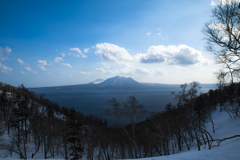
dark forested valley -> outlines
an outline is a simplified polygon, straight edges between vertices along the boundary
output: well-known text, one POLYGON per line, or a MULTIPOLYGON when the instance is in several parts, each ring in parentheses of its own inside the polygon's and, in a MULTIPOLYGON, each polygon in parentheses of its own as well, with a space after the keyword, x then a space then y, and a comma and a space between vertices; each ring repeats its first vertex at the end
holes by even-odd
POLYGON ((139 122, 139 118, 148 112, 138 101, 134 96, 126 97, 126 101, 120 104, 115 97, 109 100, 111 107, 105 112, 109 115, 114 117, 119 123, 115 126, 110 126, 106 119, 102 119, 95 115, 85 115, 70 106, 65 107, 61 107, 47 99, 42 95, 37 95, 33 92, 26 89, 23 84, 18 87, 14 87, 0 82, 0 127, 0 144, 1 157, 10 157, 17 154, 22 159, 33 158, 38 154, 42 154, 45 159, 50 158, 61 157, 64 159, 79 159, 83 156, 90 160, 97 159, 102 160, 149 157, 167 155, 177 153, 183 150, 190 150, 192 145, 196 143, 199 151, 204 144, 208 149, 212 149, 212 143, 215 141, 210 134, 204 127, 206 122, 212 122, 212 126, 213 134, 215 131, 214 123, 210 114, 219 106, 221 112, 226 112, 233 118, 239 118, 240 114, 239 83, 234 83, 230 85, 221 87, 203 94, 199 94, 200 88, 199 83, 193 82, 193 83, 181 85, 179 93, 172 93, 175 97, 178 103, 174 107, 170 101, 163 112, 153 113, 146 120, 139 122), (125 126, 121 121, 128 120, 129 124, 125 126), (31 147, 31 153, 28 152, 31 147))

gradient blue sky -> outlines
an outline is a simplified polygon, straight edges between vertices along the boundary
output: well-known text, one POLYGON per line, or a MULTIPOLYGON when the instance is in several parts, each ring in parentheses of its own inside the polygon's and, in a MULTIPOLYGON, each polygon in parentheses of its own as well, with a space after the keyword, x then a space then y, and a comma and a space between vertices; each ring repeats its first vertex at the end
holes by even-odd
POLYGON ((16 86, 23 84, 27 87, 33 87, 66 85, 86 83, 93 81, 99 78, 105 79, 118 75, 127 77, 131 77, 140 82, 146 82, 176 84, 195 81, 202 83, 213 83, 217 82, 214 73, 220 67, 215 64, 213 56, 204 50, 205 43, 203 35, 201 31, 205 23, 209 21, 211 17, 211 11, 213 7, 210 0, 111 0, 73 0, 69 1, 57 0, 43 0, 39 1, 35 0, 14 0, 1 0, 0 5, 0 81, 6 83, 16 86))

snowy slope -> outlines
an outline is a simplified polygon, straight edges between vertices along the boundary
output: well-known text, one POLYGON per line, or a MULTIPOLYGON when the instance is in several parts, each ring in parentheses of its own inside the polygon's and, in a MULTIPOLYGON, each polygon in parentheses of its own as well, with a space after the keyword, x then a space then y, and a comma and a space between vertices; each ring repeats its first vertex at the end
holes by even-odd
POLYGON ((106 80, 103 79, 98 79, 90 83, 97 84, 101 83, 106 80))
MULTIPOLYGON (((167 156, 155 157, 139 159, 142 160, 240 160, 240 137, 238 138, 230 139, 222 142, 219 147, 214 147, 210 150, 207 149, 203 146, 201 151, 198 151, 197 148, 193 148, 189 151, 167 156)), ((206 124, 206 128, 213 137, 213 139, 220 139, 233 136, 234 135, 240 135, 240 118, 235 119, 230 117, 226 112, 220 112, 219 110, 214 112, 212 116, 215 126, 215 134, 213 134, 212 130, 212 126, 210 122, 206 124)), ((215 142, 213 145, 216 144, 215 142)))
MULTIPOLYGON (((203 144, 201 151, 198 151, 196 147, 191 148, 191 150, 176 154, 167 156, 155 157, 139 159, 140 160, 240 160, 240 137, 228 140, 222 142, 219 147, 214 147, 210 150, 208 150, 203 144)), ((206 128, 213 137, 213 139, 220 139, 233 136, 234 135, 240 135, 240 118, 235 119, 230 117, 225 111, 221 112, 218 110, 211 114, 215 125, 215 129, 216 133, 214 135, 212 132, 212 126, 210 122, 206 123, 206 128)), ((0 160, 10 160, 17 159, 20 157, 16 155, 14 157, 10 158, 0 158, 0 160)), ((44 157, 43 154, 39 153, 33 158, 35 159, 39 159, 44 157)), ((28 158, 31 159, 30 153, 32 153, 33 152, 29 152, 28 158)), ((85 156, 83 156, 83 160, 86 160, 85 156)), ((62 157, 58 156, 55 160, 62 157)), ((28 149, 31 150, 31 148, 28 149)), ((33 148, 34 150, 34 145, 33 148)))
POLYGON ((185 152, 168 156, 154 157, 148 158, 144 158, 140 160, 240 160, 240 151, 239 153, 240 147, 240 141, 239 139, 235 139, 235 140, 221 145, 220 147, 214 148, 210 150, 194 151, 185 152))

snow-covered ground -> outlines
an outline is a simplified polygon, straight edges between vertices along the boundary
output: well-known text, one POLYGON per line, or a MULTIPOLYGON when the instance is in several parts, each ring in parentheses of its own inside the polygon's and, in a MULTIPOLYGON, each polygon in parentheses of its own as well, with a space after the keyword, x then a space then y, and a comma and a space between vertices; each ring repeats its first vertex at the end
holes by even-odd
MULTIPOLYGON (((167 156, 155 157, 139 159, 140 160, 240 160, 240 137, 230 139, 222 142, 219 147, 214 147, 208 151, 207 146, 202 146, 201 152, 197 150, 197 147, 193 148, 192 147, 190 151, 187 151, 167 156)), ((212 117, 215 125, 215 129, 216 133, 214 135, 212 132, 212 125, 210 122, 206 123, 206 128, 213 137, 213 139, 220 139, 233 136, 234 135, 240 135, 240 118, 235 119, 230 117, 226 112, 219 112, 219 109, 212 114, 212 117)), ((20 157, 16 155, 16 157, 8 158, 0 158, 0 160, 10 160, 17 159, 20 157)), ((39 154, 37 154, 34 158, 34 159, 43 158, 43 155, 39 154)), ((85 160, 86 159, 84 155, 83 160, 85 160)), ((58 158, 57 156, 55 160, 58 158)), ((30 156, 29 159, 31 159, 30 156)))
MULTIPOLYGON (((240 137, 235 138, 231 139, 221 142, 219 147, 213 147, 213 148, 209 150, 203 146, 201 151, 198 151, 197 148, 193 148, 189 151, 184 152, 167 156, 156 157, 146 158, 140 159, 143 160, 240 160, 240 137)), ((212 129, 212 125, 210 122, 206 124, 206 128, 213 137, 213 139, 221 139, 235 135, 240 135, 240 118, 235 119, 230 117, 225 111, 221 112, 218 110, 213 113, 212 116, 214 122, 215 128, 216 133, 214 135, 212 129)))

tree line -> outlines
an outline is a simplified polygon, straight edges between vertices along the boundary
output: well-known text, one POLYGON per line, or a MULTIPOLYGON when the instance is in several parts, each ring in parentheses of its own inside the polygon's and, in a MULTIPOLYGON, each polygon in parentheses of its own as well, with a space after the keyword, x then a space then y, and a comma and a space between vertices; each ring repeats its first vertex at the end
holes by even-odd
POLYGON ((177 93, 173 93, 178 103, 175 107, 171 103, 167 104, 164 111, 156 113, 152 113, 150 117, 143 121, 139 121, 140 117, 146 113, 144 106, 139 104, 137 100, 134 96, 127 97, 126 102, 121 104, 114 98, 108 101, 112 107, 105 112, 114 117, 118 120, 119 125, 112 126, 108 126, 106 119, 102 120, 98 116, 90 115, 86 116, 73 108, 64 107, 60 108, 56 103, 53 103, 42 95, 37 95, 33 92, 28 90, 22 85, 16 88, 6 84, 1 83, 0 88, 1 92, 0 97, 1 106, 0 113, 1 133, 9 134, 8 141, 1 141, 1 150, 5 150, 3 156, 12 156, 13 153, 18 154, 20 159, 28 159, 29 148, 32 144, 35 149, 31 154, 32 159, 37 154, 43 154, 45 159, 60 156, 65 159, 79 159, 84 155, 90 160, 97 159, 102 160, 149 157, 167 155, 177 153, 183 150, 190 150, 192 146, 197 146, 198 150, 204 146, 211 150, 214 139, 211 134, 206 130, 204 125, 209 120, 212 124, 213 133, 215 132, 214 123, 210 114, 219 106, 221 111, 225 111, 233 118, 239 118, 240 110, 239 92, 236 88, 240 84, 228 85, 215 90, 210 90, 206 93, 200 93, 200 85, 196 82, 188 84, 184 84, 180 86, 181 90, 177 93), (123 120, 128 120, 128 125, 122 124, 123 120))
POLYGON ((18 87, 14 87, 0 82, 0 125, 2 137, 4 133, 8 135, 8 139, 4 141, 0 141, 1 145, 0 149, 5 151, 1 157, 12 156, 13 153, 18 154, 20 159, 27 159, 27 157, 29 146, 35 146, 35 150, 32 154, 32 158, 41 151, 43 154, 45 159, 61 155, 64 159, 79 159, 82 155, 84 142, 82 142, 82 137, 87 134, 86 130, 82 128, 88 128, 84 126, 107 125, 107 121, 101 119, 97 116, 91 115, 85 116, 80 111, 76 111, 74 108, 60 107, 56 104, 45 98, 45 95, 37 95, 33 92, 26 89, 23 84, 18 87))
POLYGON ((61 107, 47 99, 42 95, 38 95, 28 90, 22 85, 16 88, 4 83, 0 83, 0 136, 1 150, 5 151, 2 157, 11 156, 16 153, 22 159, 26 159, 30 146, 33 145, 35 149, 32 153, 32 158, 37 154, 43 153, 45 159, 49 158, 53 158, 60 155, 65 159, 79 159, 84 155, 90 160, 97 159, 102 160, 149 157, 167 155, 176 153, 186 149, 189 150, 195 145, 200 151, 203 146, 210 149, 214 146, 213 142, 217 141, 217 147, 223 141, 240 136, 236 135, 222 139, 214 140, 211 134, 204 128, 207 121, 211 122, 213 135, 215 132, 214 122, 210 114, 219 106, 221 112, 227 112, 231 118, 240 118, 240 91, 239 74, 240 70, 238 62, 240 59, 240 24, 239 3, 233 0, 218 0, 212 12, 212 20, 205 24, 203 31, 207 44, 206 49, 215 56, 217 62, 223 65, 222 69, 216 73, 219 87, 215 90, 210 90, 206 93, 200 93, 200 85, 196 82, 180 85, 181 90, 177 93, 172 93, 175 97, 178 103, 175 107, 170 103, 166 105, 165 110, 161 112, 154 113, 144 121, 140 122, 140 117, 147 112, 134 96, 127 97, 126 102, 120 104, 115 97, 108 102, 113 107, 105 112, 117 119, 119 125, 113 126, 108 126, 106 121, 94 115, 85 115, 73 108, 61 107), (128 126, 123 124, 123 120, 129 120, 128 126), (2 138, 5 134, 9 135, 7 140, 2 138))

